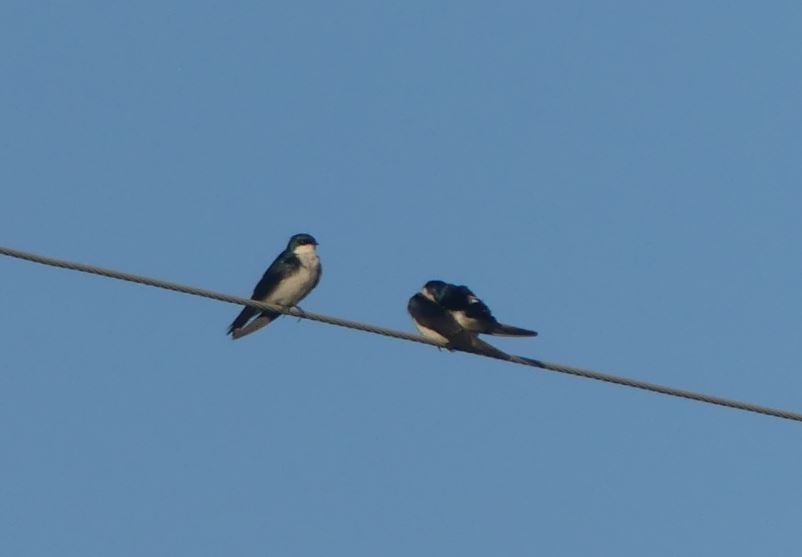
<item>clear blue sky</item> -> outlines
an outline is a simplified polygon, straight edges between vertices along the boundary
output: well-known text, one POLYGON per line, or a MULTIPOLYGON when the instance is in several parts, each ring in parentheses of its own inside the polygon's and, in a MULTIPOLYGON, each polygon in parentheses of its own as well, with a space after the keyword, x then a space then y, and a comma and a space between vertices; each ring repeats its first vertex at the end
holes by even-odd
MULTIPOLYGON (((798 2, 573 3, 569 2, 5 2, 0 7, 0 244, 246 296, 293 232, 309 232, 319 238, 325 276, 303 306, 312 311, 411 330, 405 300, 427 280, 437 278, 469 284, 505 322, 540 330, 538 339, 499 339, 496 345, 517 353, 793 410, 802 410, 802 369, 799 352, 802 264, 802 8, 798 2)), ((0 262, 0 553, 11 556, 439 555, 793 555, 802 542, 802 425, 496 362, 289 318, 236 343, 224 335, 235 306, 2 258, 0 262)))

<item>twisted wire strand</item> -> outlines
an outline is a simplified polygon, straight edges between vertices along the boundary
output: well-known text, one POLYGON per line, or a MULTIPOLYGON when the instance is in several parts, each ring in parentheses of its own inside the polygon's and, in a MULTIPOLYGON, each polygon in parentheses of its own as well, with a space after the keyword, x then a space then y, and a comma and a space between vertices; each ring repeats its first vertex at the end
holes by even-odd
MULTIPOLYGON (((441 344, 418 335, 364 323, 266 303, 204 289, 81 263, 52 258, 6 247, 0 245, 0 254, 45 265, 92 274, 235 304, 249 306, 262 310, 268 310, 328 324, 442 348, 441 344)), ((459 351, 550 371, 571 375, 696 401, 779 418, 802 422, 802 413, 793 412, 671 387, 590 370, 513 355, 502 355, 464 348, 454 348, 459 351)))

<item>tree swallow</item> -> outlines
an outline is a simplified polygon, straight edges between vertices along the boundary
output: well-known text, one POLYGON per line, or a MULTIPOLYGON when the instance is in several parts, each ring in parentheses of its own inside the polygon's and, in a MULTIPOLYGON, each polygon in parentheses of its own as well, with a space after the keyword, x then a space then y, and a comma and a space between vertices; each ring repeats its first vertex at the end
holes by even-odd
MULTIPOLYGON (((315 250, 318 243, 313 236, 303 233, 291 237, 286 248, 270 265, 254 289, 251 299, 272 304, 294 308, 319 282, 322 270, 318 255, 315 250)), ((282 314, 274 311, 261 311, 246 305, 226 331, 235 340, 251 333, 267 325, 282 314), (256 314, 260 315, 248 323, 256 314)))
POLYGON ((449 312, 460 326, 467 331, 477 334, 486 334, 498 336, 537 336, 537 332, 530 330, 499 323, 493 315, 487 305, 480 299, 466 286, 462 285, 458 286, 437 280, 426 282, 424 289, 432 293, 433 300, 449 312))
POLYGON ((449 349, 459 349, 486 354, 502 359, 509 360, 510 356, 478 338, 476 334, 463 328, 457 321, 453 315, 436 301, 434 291, 428 282, 421 290, 410 298, 407 308, 416 327, 422 335, 449 349))

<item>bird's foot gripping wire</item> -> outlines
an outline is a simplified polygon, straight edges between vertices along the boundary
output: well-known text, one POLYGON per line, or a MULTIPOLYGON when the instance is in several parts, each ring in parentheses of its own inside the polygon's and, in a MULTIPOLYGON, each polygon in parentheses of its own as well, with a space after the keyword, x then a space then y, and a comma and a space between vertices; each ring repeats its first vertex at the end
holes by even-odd
POLYGON ((306 317, 306 313, 300 306, 296 305, 291 307, 301 314, 300 315, 295 317, 297 317, 297 321, 300 322, 305 315, 306 317))

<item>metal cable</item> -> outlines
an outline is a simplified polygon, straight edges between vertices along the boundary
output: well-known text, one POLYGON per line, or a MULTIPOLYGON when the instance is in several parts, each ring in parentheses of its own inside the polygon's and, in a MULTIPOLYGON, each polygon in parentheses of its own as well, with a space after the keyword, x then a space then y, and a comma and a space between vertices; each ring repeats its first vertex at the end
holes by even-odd
MULTIPOLYGON (((240 305, 246 305, 262 310, 270 310, 302 318, 338 326, 442 348, 439 344, 424 337, 396 330, 280 306, 276 306, 248 299, 152 278, 103 268, 95 266, 37 255, 29 252, 0 246, 0 254, 37 263, 141 284, 240 305)), ((695 392, 559 364, 512 355, 505 357, 464 349, 455 349, 477 355, 542 369, 596 380, 653 392, 780 418, 802 422, 802 414, 704 394, 695 392)))

